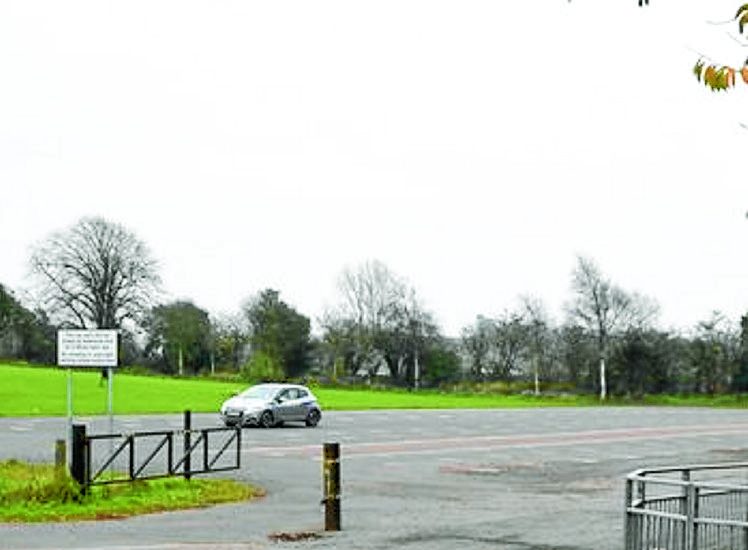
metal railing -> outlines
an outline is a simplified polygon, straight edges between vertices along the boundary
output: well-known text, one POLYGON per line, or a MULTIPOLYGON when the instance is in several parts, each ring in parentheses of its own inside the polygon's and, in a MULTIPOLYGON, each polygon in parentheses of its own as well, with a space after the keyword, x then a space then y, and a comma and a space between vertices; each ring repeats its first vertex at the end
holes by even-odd
POLYGON ((185 429, 177 430, 87 435, 85 426, 79 425, 74 426, 71 474, 86 492, 91 486, 176 476, 182 476, 188 479, 193 475, 234 470, 241 468, 241 428, 214 428, 192 429, 189 411, 185 415, 185 429))
POLYGON ((624 529, 626 550, 748 550, 748 463, 728 463, 643 469, 634 472, 627 476, 625 495, 625 522, 624 529))
POLYGON ((188 476, 231 470, 240 468, 241 430, 234 428, 211 428, 186 431, 159 431, 124 434, 107 434, 86 436, 86 461, 89 466, 87 482, 88 486, 173 476, 188 476), (95 443, 112 440, 119 443, 112 452, 104 453, 104 459, 95 465, 92 457, 95 443), (119 460, 124 462, 124 468, 115 468, 120 475, 106 477, 105 472, 119 460), (213 441, 219 447, 211 449, 211 434, 221 437, 218 442, 214 436, 213 441), (224 454, 233 443, 235 450, 228 455, 224 454))

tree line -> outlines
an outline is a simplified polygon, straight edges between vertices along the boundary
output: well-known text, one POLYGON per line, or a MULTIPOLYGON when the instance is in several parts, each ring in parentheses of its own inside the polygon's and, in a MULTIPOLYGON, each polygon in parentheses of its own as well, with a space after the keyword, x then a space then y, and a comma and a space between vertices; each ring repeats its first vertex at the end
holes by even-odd
POLYGON ((54 339, 58 328, 112 328, 120 330, 123 362, 174 375, 193 375, 204 372, 238 374, 249 380, 317 378, 334 382, 367 381, 409 387, 491 383, 506 390, 539 393, 566 391, 597 393, 603 400, 609 395, 640 395, 652 393, 708 393, 741 392, 748 389, 748 316, 735 323, 716 311, 686 334, 657 328, 658 305, 654 299, 616 285, 591 258, 579 257, 570 276, 570 294, 561 323, 551 318, 541 298, 521 295, 516 305, 495 316, 480 315, 455 338, 445 336, 410 284, 376 259, 340 272, 337 303, 317 319, 321 333, 313 335, 311 319, 283 300, 278 289, 267 288, 246 299, 235 313, 214 315, 188 300, 163 301, 158 266, 147 246, 125 227, 100 218, 84 218, 69 229, 50 236, 32 251, 30 262, 34 285, 24 301, 0 284, 0 356, 54 364, 54 339))

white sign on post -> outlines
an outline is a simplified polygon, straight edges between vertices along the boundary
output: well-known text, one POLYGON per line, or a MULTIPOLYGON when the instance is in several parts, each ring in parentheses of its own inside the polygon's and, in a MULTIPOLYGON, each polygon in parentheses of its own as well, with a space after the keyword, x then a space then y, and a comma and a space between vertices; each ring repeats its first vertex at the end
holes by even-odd
POLYGON ((67 367, 116 367, 118 363, 118 330, 93 330, 71 329, 58 331, 57 352, 58 366, 67 367))
POLYGON ((108 386, 107 408, 109 413, 110 433, 113 433, 113 367, 118 367, 118 331, 105 329, 69 329, 57 331, 57 364, 61 367, 68 367, 67 386, 67 393, 69 448, 72 453, 73 394, 73 380, 72 367, 91 367, 105 369, 108 386))

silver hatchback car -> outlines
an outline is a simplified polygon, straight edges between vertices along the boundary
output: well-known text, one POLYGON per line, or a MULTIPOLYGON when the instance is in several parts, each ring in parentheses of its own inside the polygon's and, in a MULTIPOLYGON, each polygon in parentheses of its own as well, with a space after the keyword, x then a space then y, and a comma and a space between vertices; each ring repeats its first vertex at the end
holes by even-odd
POLYGON ((315 427, 321 419, 321 409, 314 394, 304 385, 272 383, 252 386, 224 402, 220 409, 220 416, 226 426, 239 426, 253 425, 267 428, 281 425, 286 422, 303 422, 310 427, 315 427))

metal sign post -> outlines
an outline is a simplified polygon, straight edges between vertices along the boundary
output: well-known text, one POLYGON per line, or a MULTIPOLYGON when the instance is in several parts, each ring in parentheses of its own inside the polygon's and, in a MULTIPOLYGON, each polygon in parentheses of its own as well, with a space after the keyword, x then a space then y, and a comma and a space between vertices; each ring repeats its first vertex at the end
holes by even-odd
POLYGON ((107 410, 109 417, 109 432, 114 434, 113 407, 113 378, 114 372, 111 366, 107 366, 107 379, 108 383, 107 394, 107 410))
POLYGON ((68 449, 71 449, 72 441, 73 412, 73 384, 72 369, 68 368, 67 371, 67 433, 68 449))
MULTIPOLYGON (((113 404, 113 376, 114 372, 111 366, 106 367, 107 377, 107 412, 109 416, 109 433, 114 433, 113 404)), ((109 440, 110 454, 113 453, 114 447, 114 440, 109 440)), ((112 473, 114 470, 114 464, 112 464, 111 469, 112 473)))

